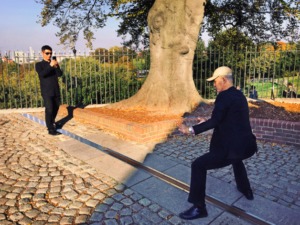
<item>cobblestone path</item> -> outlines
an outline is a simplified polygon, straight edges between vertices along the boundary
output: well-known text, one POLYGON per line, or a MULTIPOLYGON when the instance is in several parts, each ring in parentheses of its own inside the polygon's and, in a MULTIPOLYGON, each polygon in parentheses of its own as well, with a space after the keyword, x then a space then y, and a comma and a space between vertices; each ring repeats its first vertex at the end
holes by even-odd
MULTIPOLYGON (((188 224, 179 218, 148 199, 121 184, 104 174, 99 174, 95 169, 81 161, 72 157, 60 149, 56 147, 55 142, 70 139, 64 135, 54 136, 48 135, 44 127, 25 118, 19 114, 12 114, 8 115, 1 115, 0 120, 0 225, 17 224, 36 225, 45 224, 49 225, 60 224, 174 224, 188 224)), ((71 121, 66 124, 66 129, 82 136, 88 133, 98 132, 96 128, 71 121)), ((40 118, 42 114, 37 114, 40 118)))

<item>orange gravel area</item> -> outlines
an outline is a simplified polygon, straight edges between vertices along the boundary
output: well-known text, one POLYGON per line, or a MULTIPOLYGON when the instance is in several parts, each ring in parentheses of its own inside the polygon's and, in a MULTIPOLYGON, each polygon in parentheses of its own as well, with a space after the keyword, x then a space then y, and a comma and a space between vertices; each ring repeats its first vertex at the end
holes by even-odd
MULTIPOLYGON (((292 103, 270 102, 259 101, 255 102, 249 102, 249 109, 251 118, 259 118, 290 121, 300 122, 300 104, 292 103)), ((156 122, 169 120, 180 119, 180 116, 172 115, 154 115, 153 113, 145 111, 141 109, 131 110, 123 110, 111 109, 103 107, 97 108, 86 108, 85 110, 97 113, 101 114, 134 122, 145 124, 156 122)), ((212 103, 210 104, 201 104, 189 115, 192 116, 209 117, 214 107, 212 103)))
POLYGON ((86 108, 85 110, 93 112, 100 114, 109 116, 122 119, 129 121, 145 124, 162 121, 171 120, 177 120, 181 118, 180 116, 170 115, 154 115, 153 113, 142 110, 133 110, 131 111, 127 110, 123 110, 111 109, 103 107, 99 107, 101 108, 86 108))
POLYGON ((300 104, 292 103, 285 103, 275 102, 271 102, 273 103, 269 103, 277 107, 283 107, 287 112, 291 112, 300 113, 300 104))
POLYGON ((272 102, 251 102, 253 103, 249 103, 249 105, 250 117, 255 118, 260 118, 278 120, 300 122, 300 104, 292 103, 272 102))

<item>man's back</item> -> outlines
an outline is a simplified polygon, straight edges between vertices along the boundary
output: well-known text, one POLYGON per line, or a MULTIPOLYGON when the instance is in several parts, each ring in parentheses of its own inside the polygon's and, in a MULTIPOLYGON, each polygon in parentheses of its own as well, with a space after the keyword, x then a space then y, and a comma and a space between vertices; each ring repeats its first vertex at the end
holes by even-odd
MULTIPOLYGON (((222 152, 222 155, 227 154, 226 158, 232 159, 239 158, 245 158, 253 155, 256 150, 256 144, 255 137, 252 133, 249 116, 249 110, 247 101, 244 95, 233 87, 232 87, 227 90, 220 93, 219 94, 216 100, 216 105, 212 117, 216 117, 218 121, 215 127, 213 136, 220 136, 216 139, 221 140, 221 143, 218 149, 211 149, 217 151, 222 152)), ((214 140, 212 138, 212 143, 214 140)))
POLYGON ((236 159, 243 159, 253 155, 256 150, 256 139, 252 132, 250 124, 248 103, 244 95, 233 87, 219 93, 215 102, 215 106, 210 119, 203 123, 193 127, 196 134, 201 133, 207 130, 214 128, 210 147, 210 151, 223 158, 236 159))

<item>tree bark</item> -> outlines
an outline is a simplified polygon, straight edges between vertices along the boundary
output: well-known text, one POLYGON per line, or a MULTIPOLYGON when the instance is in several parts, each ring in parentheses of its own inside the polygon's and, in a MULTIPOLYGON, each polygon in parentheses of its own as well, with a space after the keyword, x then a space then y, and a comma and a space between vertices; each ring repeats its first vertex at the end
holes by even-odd
POLYGON ((193 58, 204 13, 205 0, 156 0, 148 15, 148 22, 150 33, 150 56, 151 61, 149 73, 146 80, 140 90, 135 95, 130 98, 111 105, 112 108, 127 109, 142 109, 160 114, 166 113, 177 115, 192 111, 202 100, 196 88, 193 80, 192 69, 193 58))

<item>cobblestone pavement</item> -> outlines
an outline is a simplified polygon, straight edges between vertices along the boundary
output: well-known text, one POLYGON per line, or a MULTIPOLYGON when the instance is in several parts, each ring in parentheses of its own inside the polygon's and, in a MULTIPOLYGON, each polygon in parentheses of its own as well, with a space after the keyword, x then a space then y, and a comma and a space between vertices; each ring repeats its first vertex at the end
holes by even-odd
MULTIPOLYGON (((70 138, 62 135, 53 137, 48 135, 44 127, 25 118, 19 114, 12 114, 8 115, 1 115, 0 120, 0 225, 13 224, 30 224, 34 225, 45 224, 157 224, 187 224, 178 217, 146 198, 103 174, 99 174, 95 169, 81 161, 72 157, 56 147, 54 143, 70 138)), ((89 133, 97 132, 97 128, 86 125, 81 125, 71 120, 65 128, 83 136, 89 133)))
MULTIPOLYGON (((294 146, 287 146, 258 141, 258 154, 244 161, 246 166, 251 185, 255 194, 293 209, 300 210, 300 149, 294 146)), ((156 145, 154 152, 162 156, 186 165, 186 166, 190 166, 193 160, 208 151, 209 145, 210 135, 200 135, 191 137, 175 135, 166 142, 156 145)), ((226 182, 235 184, 234 176, 231 166, 209 171, 207 174, 226 182)))

